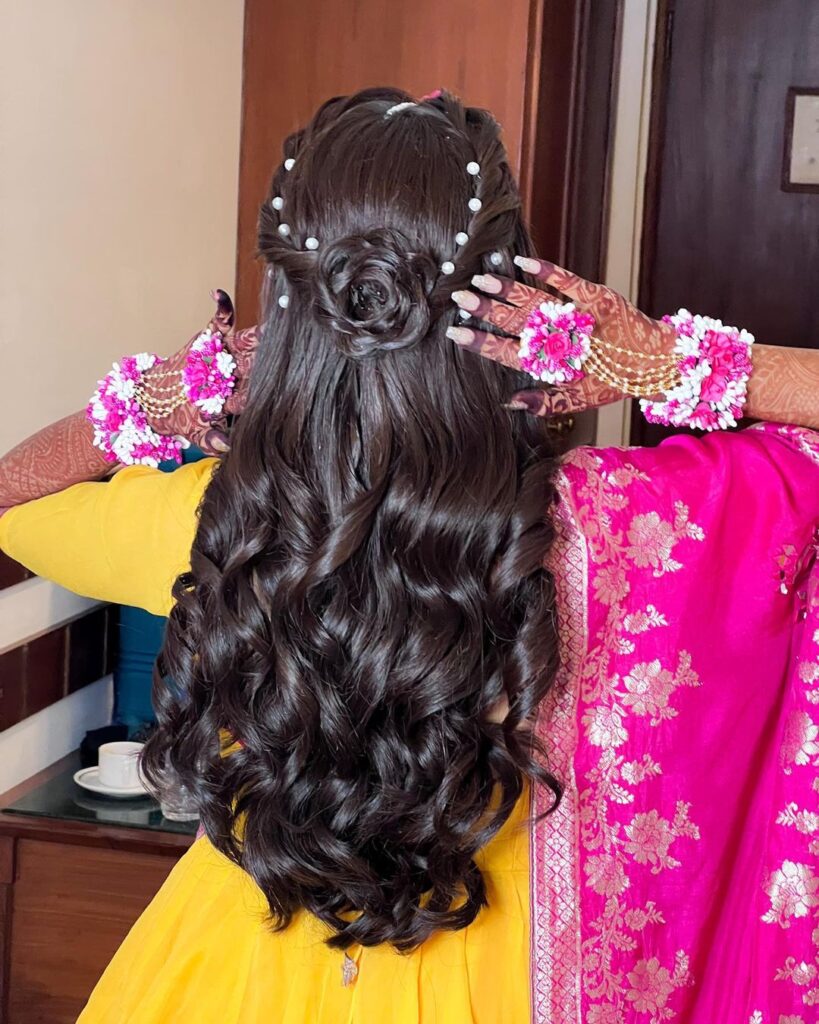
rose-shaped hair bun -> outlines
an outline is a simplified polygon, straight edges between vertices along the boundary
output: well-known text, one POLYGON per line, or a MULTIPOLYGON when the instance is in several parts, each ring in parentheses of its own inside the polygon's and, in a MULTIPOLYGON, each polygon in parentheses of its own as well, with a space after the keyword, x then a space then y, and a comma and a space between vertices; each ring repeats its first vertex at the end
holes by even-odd
POLYGON ((429 295, 438 272, 437 265, 431 256, 409 252, 408 240, 399 232, 385 228, 345 237, 328 244, 320 255, 317 271, 317 291, 314 307, 317 317, 338 333, 337 344, 344 354, 353 358, 361 358, 378 352, 405 349, 419 342, 427 334, 430 324, 429 295))

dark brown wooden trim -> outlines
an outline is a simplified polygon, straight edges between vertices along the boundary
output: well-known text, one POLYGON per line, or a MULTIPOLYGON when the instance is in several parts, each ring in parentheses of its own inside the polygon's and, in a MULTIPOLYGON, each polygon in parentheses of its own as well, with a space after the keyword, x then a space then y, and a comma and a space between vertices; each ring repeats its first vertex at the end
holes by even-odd
POLYGON ((0 731, 12 726, 110 673, 113 669, 116 649, 115 636, 116 610, 113 606, 94 609, 42 634, 36 636, 0 655, 0 731))
POLYGON ((624 0, 588 0, 578 5, 580 13, 577 54, 576 91, 572 106, 574 119, 570 150, 571 156, 567 179, 565 261, 575 272, 593 280, 601 280, 604 273, 608 230, 614 127, 618 80, 618 59, 621 49, 624 0))
POLYGON ((97 824, 0 812, 0 836, 90 847, 145 853, 177 856, 192 845, 195 837, 188 834, 109 826, 97 824))
POLYGON ((524 145, 520 175, 521 191, 537 251, 592 279, 601 279, 605 260, 617 82, 617 58, 620 51, 624 0, 580 0, 572 5, 556 0, 532 2, 530 22, 530 44, 524 124, 524 145), (564 45, 546 64, 542 60, 547 36, 562 38, 564 45))
POLYGON ((805 193, 819 193, 819 184, 801 184, 791 182, 790 175, 791 153, 793 134, 796 97, 802 95, 819 96, 819 88, 804 88, 792 86, 787 90, 785 109, 785 132, 783 150, 783 159, 781 189, 786 192, 805 193))
POLYGON ((8 1021, 9 975, 9 971, 12 931, 13 895, 15 848, 14 839, 0 836, 0 1021, 8 1021))
MULTIPOLYGON (((527 63, 525 75, 523 126, 520 157, 519 186, 524 208, 531 211, 533 194, 535 187, 535 168, 536 148, 533 142, 537 136, 537 129, 540 112, 540 85, 542 73, 542 45, 534 45, 530 43, 527 53, 527 63)), ((544 0, 531 0, 529 16, 529 40, 543 40, 544 0)))
POLYGON ((538 5, 531 23, 534 34, 530 36, 530 62, 527 74, 527 103, 524 124, 525 149, 521 169, 522 194, 536 251, 546 257, 561 262, 566 256, 566 210, 572 125, 571 108, 575 85, 575 44, 578 30, 579 4, 567 4, 561 0, 547 0, 538 5), (546 36, 562 39, 562 45, 554 54, 547 46, 546 36), (541 56, 545 49, 551 59, 544 63, 541 56))

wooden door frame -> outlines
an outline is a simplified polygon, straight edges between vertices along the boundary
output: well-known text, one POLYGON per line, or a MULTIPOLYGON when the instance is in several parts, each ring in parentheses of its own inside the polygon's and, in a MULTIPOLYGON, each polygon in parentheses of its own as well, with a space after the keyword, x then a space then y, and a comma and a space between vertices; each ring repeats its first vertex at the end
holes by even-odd
POLYGON ((574 0, 532 0, 530 16, 530 47, 526 78, 525 130, 520 175, 521 191, 537 251, 590 279, 602 280, 606 253, 611 171, 624 0, 574 0), (562 62, 543 61, 547 34, 561 39, 562 62))

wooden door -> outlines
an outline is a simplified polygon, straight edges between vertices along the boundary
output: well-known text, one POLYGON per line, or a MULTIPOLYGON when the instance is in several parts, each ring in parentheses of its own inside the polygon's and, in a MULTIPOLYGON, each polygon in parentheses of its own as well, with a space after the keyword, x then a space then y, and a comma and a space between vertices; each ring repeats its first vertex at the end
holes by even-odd
POLYGON ((261 274, 255 260, 257 216, 274 167, 280 162, 282 139, 306 122, 325 99, 373 86, 395 85, 417 96, 445 86, 472 105, 489 107, 502 125, 512 165, 519 173, 524 202, 540 252, 556 260, 570 255, 580 271, 597 277, 602 250, 612 77, 617 31, 619 0, 308 0, 291 3, 246 0, 236 308, 243 326, 256 319, 261 274))
MULTIPOLYGON (((766 344, 819 347, 819 193, 784 191, 781 184, 786 128, 786 103, 789 87, 819 87, 819 4, 814 0, 668 0, 660 6, 640 296, 641 306, 656 316, 683 306, 747 328, 766 344)), ((654 443, 670 431, 646 425, 638 413, 633 420, 633 443, 654 443)))

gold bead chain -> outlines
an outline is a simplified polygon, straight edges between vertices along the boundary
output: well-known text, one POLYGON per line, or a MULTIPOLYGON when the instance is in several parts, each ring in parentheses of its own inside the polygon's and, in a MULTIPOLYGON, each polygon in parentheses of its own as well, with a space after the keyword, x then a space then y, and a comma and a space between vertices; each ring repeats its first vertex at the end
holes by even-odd
POLYGON ((646 359, 658 364, 644 369, 635 370, 612 356, 612 352, 634 357, 635 353, 593 337, 593 345, 585 366, 594 375, 605 384, 626 395, 634 397, 647 398, 669 391, 679 383, 680 376, 676 358, 672 355, 639 354, 639 359, 646 359))
POLYGON ((149 379, 144 377, 135 387, 135 396, 141 407, 149 416, 156 418, 164 418, 188 402, 182 383, 182 371, 152 375, 149 379), (169 377, 177 377, 174 385, 167 387, 158 386, 154 382, 156 378, 165 379, 169 377))

